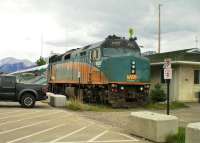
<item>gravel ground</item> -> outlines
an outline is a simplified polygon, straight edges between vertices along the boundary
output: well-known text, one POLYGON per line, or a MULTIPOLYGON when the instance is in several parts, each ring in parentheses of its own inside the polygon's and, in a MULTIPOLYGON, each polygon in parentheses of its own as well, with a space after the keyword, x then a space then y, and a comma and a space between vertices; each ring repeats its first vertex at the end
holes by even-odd
MULTIPOLYGON (((127 133, 131 134, 130 130, 128 129, 129 119, 130 113, 136 111, 143 110, 141 109, 131 109, 131 110, 119 112, 120 111, 114 112, 80 112, 81 116, 95 120, 96 120, 105 124, 111 125, 111 126, 120 128, 122 130, 127 133)), ((179 125, 185 127, 186 127, 188 123, 195 122, 200 122, 200 104, 198 103, 188 103, 186 104, 190 107, 171 111, 171 115, 174 115, 178 117, 179 119, 179 125)), ((151 110, 149 111, 161 113, 165 114, 167 112, 164 110, 151 110)))

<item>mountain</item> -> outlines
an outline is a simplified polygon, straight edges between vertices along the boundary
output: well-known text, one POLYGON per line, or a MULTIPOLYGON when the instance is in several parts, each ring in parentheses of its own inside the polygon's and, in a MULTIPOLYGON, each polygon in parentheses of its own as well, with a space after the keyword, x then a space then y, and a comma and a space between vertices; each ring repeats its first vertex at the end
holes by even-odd
POLYGON ((23 60, 10 57, 6 58, 5 58, 1 60, 0 61, 0 72, 9 73, 14 72, 20 70, 26 69, 32 67, 36 66, 34 65, 36 64, 31 62, 31 61, 24 59, 23 60))

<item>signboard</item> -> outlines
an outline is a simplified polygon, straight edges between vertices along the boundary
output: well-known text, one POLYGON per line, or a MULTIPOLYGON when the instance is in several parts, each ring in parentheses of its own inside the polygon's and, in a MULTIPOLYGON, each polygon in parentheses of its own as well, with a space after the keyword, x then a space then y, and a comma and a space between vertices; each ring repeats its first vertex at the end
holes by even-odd
POLYGON ((78 73, 77 77, 80 78, 81 76, 81 74, 79 70, 78 73))
POLYGON ((171 59, 167 58, 169 59, 165 59, 164 62, 165 62, 163 67, 164 69, 171 68, 171 59))
POLYGON ((164 79, 172 79, 172 69, 171 68, 168 68, 164 69, 164 79))
POLYGON ((171 59, 167 58, 169 59, 165 59, 165 62, 163 67, 164 69, 164 79, 172 79, 172 72, 171 63, 171 59))

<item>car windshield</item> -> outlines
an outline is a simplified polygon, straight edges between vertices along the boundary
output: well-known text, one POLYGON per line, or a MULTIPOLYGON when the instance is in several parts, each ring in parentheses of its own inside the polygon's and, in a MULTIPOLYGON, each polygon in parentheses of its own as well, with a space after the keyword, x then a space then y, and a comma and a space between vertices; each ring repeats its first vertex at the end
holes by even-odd
POLYGON ((33 74, 22 74, 17 76, 17 81, 18 83, 31 84, 38 84, 43 85, 47 84, 47 77, 46 79, 45 75, 37 75, 37 76, 33 74))

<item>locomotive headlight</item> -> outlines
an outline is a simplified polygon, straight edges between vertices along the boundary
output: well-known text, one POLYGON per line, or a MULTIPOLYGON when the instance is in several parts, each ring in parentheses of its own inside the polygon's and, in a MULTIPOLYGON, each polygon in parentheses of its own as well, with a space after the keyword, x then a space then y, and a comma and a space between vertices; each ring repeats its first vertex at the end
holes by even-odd
POLYGON ((123 90, 124 90, 124 87, 122 85, 120 89, 123 90))
POLYGON ((141 85, 140 90, 141 91, 145 90, 144 89, 141 85))
POLYGON ((136 64, 135 66, 136 62, 134 61, 132 61, 131 64, 131 74, 136 74, 136 64))

